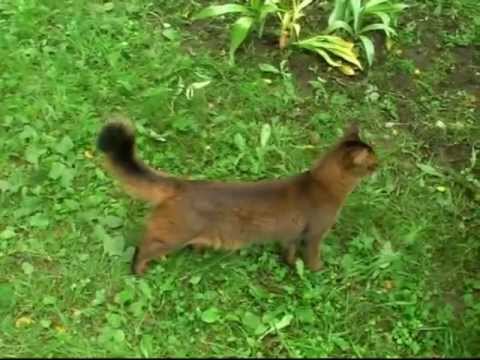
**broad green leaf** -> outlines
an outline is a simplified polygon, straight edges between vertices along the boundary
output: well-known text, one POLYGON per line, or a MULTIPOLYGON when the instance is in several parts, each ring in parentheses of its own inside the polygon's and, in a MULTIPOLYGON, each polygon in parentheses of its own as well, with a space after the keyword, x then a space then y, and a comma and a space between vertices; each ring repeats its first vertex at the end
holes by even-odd
MULTIPOLYGON (((265 0, 250 0, 249 3, 251 8, 258 11, 261 6, 263 5, 264 1, 265 0)), ((248 0, 246 0, 247 3, 248 0)))
POLYGON ((335 3, 334 8, 330 15, 328 20, 328 24, 329 26, 333 24, 336 20, 345 20, 345 16, 347 5, 347 1, 349 0, 335 0, 335 3))
POLYGON ((271 128, 270 124, 264 124, 262 127, 261 132, 261 136, 260 140, 261 146, 262 148, 266 146, 271 135, 271 128))
POLYGON ((140 343, 140 350, 145 358, 149 358, 152 357, 153 349, 153 337, 154 336, 146 334, 148 335, 143 335, 141 340, 140 343))
POLYGON ((376 23, 378 24, 372 24, 362 28, 359 34, 365 33, 369 31, 373 31, 382 30, 386 33, 387 36, 393 35, 397 35, 396 34, 395 30, 391 27, 384 24, 376 23))
POLYGON ((379 268, 384 269, 390 266, 398 257, 399 253, 395 252, 393 249, 390 241, 386 241, 381 249, 377 259, 376 263, 379 268))
POLYGON ((139 288, 145 296, 148 299, 152 298, 153 294, 148 282, 141 280, 139 283, 139 288))
POLYGON ((133 14, 138 13, 140 12, 142 8, 140 4, 138 3, 128 3, 125 5, 125 9, 127 13, 133 14))
POLYGON ((278 11, 278 7, 275 4, 271 3, 270 4, 266 4, 263 6, 262 6, 259 14, 259 18, 260 22, 264 22, 264 21, 269 14, 273 13, 278 11))
POLYGON ((7 283, 1 283, 0 286, 0 313, 5 313, 9 311, 14 307, 16 303, 16 299, 15 295, 14 288, 11 284, 7 283))
POLYGON ((336 44, 342 47, 350 49, 353 49, 354 45, 351 41, 347 41, 338 36, 334 35, 320 35, 312 38, 313 39, 315 43, 336 44))
POLYGON ((389 15, 383 12, 377 12, 373 14, 381 19, 382 23, 388 26, 390 25, 391 19, 389 15))
POLYGON ((31 275, 33 273, 34 269, 33 265, 27 262, 23 262, 21 266, 23 271, 26 275, 31 275))
POLYGON ((111 313, 111 312, 106 314, 106 317, 109 324, 112 328, 119 328, 122 324, 122 316, 119 315, 115 313, 111 313))
POLYGON ((244 316, 242 318, 242 323, 249 328, 254 331, 260 326, 262 325, 262 323, 261 318, 254 314, 250 312, 246 312, 244 316))
POLYGON ((372 66, 375 50, 373 42, 367 37, 363 35, 360 35, 359 38, 361 41, 366 55, 367 61, 369 66, 372 66))
POLYGON ((166 38, 171 41, 176 41, 180 39, 181 37, 180 33, 176 30, 171 28, 168 28, 162 31, 162 35, 166 38))
POLYGON ((38 134, 36 130, 32 127, 28 125, 27 124, 24 128, 24 130, 18 135, 21 140, 32 139, 38 138, 38 134))
POLYGON ((292 25, 293 29, 294 29, 295 37, 296 38, 298 38, 300 33, 301 28, 300 25, 301 24, 296 23, 292 25))
POLYGON ((115 303, 122 305, 123 305, 130 301, 134 298, 135 294, 133 289, 131 288, 125 288, 125 289, 115 295, 114 299, 115 303))
POLYGON ((104 245, 104 251, 108 254, 112 256, 120 256, 123 254, 125 242, 123 237, 121 236, 112 237, 108 236, 110 237, 105 238, 104 245))
POLYGON ((353 34, 353 30, 349 24, 344 21, 340 20, 336 20, 331 24, 329 25, 326 31, 326 33, 331 33, 339 29, 342 29, 346 31, 352 36, 353 34))
POLYGON ((208 81, 196 82, 195 82, 189 85, 186 90, 186 97, 190 100, 193 96, 195 92, 195 90, 198 90, 203 88, 207 86, 211 83, 211 80, 206 80, 208 81))
POLYGON ((48 295, 44 297, 42 302, 43 302, 44 305, 53 305, 57 302, 57 298, 53 296, 49 295, 48 295))
POLYGON ((354 21, 354 25, 353 27, 356 34, 358 31, 360 19, 361 9, 361 0, 350 0, 351 8, 353 13, 354 21))
POLYGON ((313 0, 303 0, 298 7, 297 11, 300 11, 305 8, 312 3, 313 0))
POLYGON ((391 37, 387 37, 385 44, 385 46, 388 52, 389 51, 390 51, 392 47, 394 44, 394 42, 391 37))
POLYGON ((0 192, 4 192, 11 188, 11 186, 8 181, 0 179, 0 192))
POLYGON ((61 185, 65 187, 69 187, 73 178, 75 177, 75 171, 71 168, 68 167, 61 163, 57 162, 56 162, 52 164, 49 174, 49 177, 54 180, 60 180, 61 185))
POLYGON ((49 217, 47 216, 43 213, 36 213, 35 215, 30 217, 29 222, 30 226, 33 228, 37 228, 44 229, 48 228, 48 227, 50 223, 49 217))
POLYGON ((317 49, 313 50, 325 59, 324 60, 329 64, 329 65, 334 67, 338 67, 342 65, 341 62, 334 61, 330 56, 325 50, 317 49))
POLYGON ((70 137, 68 136, 64 136, 61 141, 57 144, 54 147, 56 151, 63 155, 67 154, 69 151, 73 149, 74 145, 70 137))
POLYGON ((352 76, 355 75, 355 71, 352 66, 351 66, 347 64, 342 64, 339 68, 338 66, 339 71, 340 71, 344 74, 348 76, 352 76))
POLYGON ((123 330, 119 329, 115 329, 112 333, 113 337, 112 335, 113 340, 117 342, 118 343, 123 343, 125 340, 125 334, 123 330))
POLYGON ((25 159, 32 164, 37 165, 38 165, 38 161, 41 156, 46 153, 46 149, 42 148, 39 147, 35 145, 31 145, 30 147, 29 145, 25 151, 25 159))
POLYGON ((27 315, 28 316, 22 316, 18 318, 15 322, 15 327, 19 328, 31 325, 34 322, 31 317, 27 315))
POLYGON ((303 307, 296 309, 295 313, 296 317, 297 318, 302 322, 307 323, 314 323, 315 321, 315 314, 311 307, 303 307))
POLYGON ((236 133, 234 137, 234 142, 237 147, 240 151, 244 150, 246 147, 246 143, 244 138, 240 133, 236 133))
POLYGON ((262 63, 258 65, 260 70, 264 72, 275 73, 273 74, 278 74, 281 72, 277 68, 270 64, 264 63, 262 63))
POLYGON ((443 175, 437 170, 430 165, 428 164, 424 164, 419 163, 417 166, 421 171, 428 175, 439 177, 443 177, 443 175))
POLYGON ((390 0, 369 0, 371 1, 367 1, 364 6, 365 10, 367 10, 376 6, 383 3, 386 3, 390 0))
POLYGON ((194 126, 194 123, 192 118, 187 116, 179 116, 174 119, 172 124, 174 128, 180 131, 186 131, 190 129, 194 126))
POLYGON ((282 24, 282 29, 285 30, 290 26, 292 18, 292 13, 290 12, 286 12, 283 16, 281 20, 282 24))
POLYGON ((0 232, 0 239, 5 240, 12 238, 16 235, 15 229, 13 227, 9 226, 7 226, 4 230, 0 232))
POLYGON ((119 236, 120 237, 112 237, 106 232, 102 226, 97 225, 94 230, 94 235, 98 240, 102 241, 104 249, 104 253, 111 256, 118 256, 122 255, 124 246, 124 238, 119 236))
POLYGON ((348 270, 355 269, 356 263, 355 265, 355 261, 352 255, 348 254, 345 254, 342 259, 341 261, 341 265, 344 270, 348 270))
POLYGON ((330 44, 325 44, 323 45, 324 49, 337 56, 355 65, 360 69, 364 69, 363 68, 357 57, 357 56, 353 51, 353 50, 343 47, 333 43, 328 43, 330 44))
POLYGON ((112 2, 107 2, 103 4, 103 7, 104 11, 108 12, 114 9, 114 3, 112 2))
POLYGON ((475 303, 475 299, 471 293, 467 293, 465 294, 464 294, 463 298, 465 305, 469 307, 473 307, 475 303))
POLYGON ((264 324, 262 323, 255 329, 254 334, 258 336, 258 335, 265 334, 265 333, 268 329, 268 327, 264 324))
POLYGON ((201 275, 196 275, 192 277, 189 281, 192 285, 195 285, 199 283, 201 279, 201 275))
POLYGON ((290 314, 286 314, 281 320, 275 323, 275 326, 276 330, 280 330, 288 326, 291 322, 293 318, 293 315, 290 314))
POLYGON ((106 297, 105 289, 100 289, 95 292, 95 298, 92 302, 92 305, 95 306, 105 303, 106 297))
POLYGON ((348 342, 342 338, 338 336, 333 336, 332 340, 341 350, 345 352, 346 351, 350 348, 350 346, 348 342))
POLYGON ((54 180, 56 180, 58 179, 65 173, 66 169, 67 169, 65 165, 61 163, 56 162, 52 164, 49 174, 49 177, 54 180))
POLYGON ((394 14, 402 12, 405 9, 409 7, 409 6, 403 3, 397 3, 393 4, 386 2, 382 2, 381 4, 371 5, 367 7, 365 7, 365 13, 368 14, 373 14, 379 12, 383 12, 389 14, 394 14))
POLYGON ((203 321, 207 323, 212 323, 218 321, 220 318, 220 314, 218 309, 214 307, 212 307, 202 312, 201 319, 203 321))
POLYGON ((295 266, 297 273, 302 280, 304 277, 304 263, 301 258, 297 258, 295 262, 295 266))
POLYGON ((254 20, 253 18, 247 16, 243 16, 238 19, 233 25, 231 30, 230 39, 230 52, 229 50, 230 61, 233 65, 234 61, 234 53, 243 42, 246 38, 251 30, 254 20))
POLYGON ((396 4, 392 4, 391 6, 392 12, 400 12, 410 7, 408 4, 402 3, 398 3, 396 4))
POLYGON ((42 319, 40 322, 40 324, 43 328, 47 329, 51 327, 52 321, 48 319, 42 319))
POLYGON ((249 13, 249 9, 243 5, 237 4, 226 4, 222 5, 212 5, 207 7, 203 9, 198 13, 192 17, 193 20, 204 19, 210 17, 215 17, 223 15, 229 13, 249 13))
POLYGON ((136 301, 129 306, 129 310, 135 317, 139 318, 144 316, 144 309, 145 305, 144 301, 136 301))
POLYGON ((211 80, 208 80, 200 82, 195 82, 190 85, 191 88, 197 90, 201 89, 207 86, 211 83, 211 80))
POLYGON ((121 226, 123 224, 123 220, 120 218, 116 216, 109 215, 102 219, 102 223, 107 226, 113 229, 113 228, 117 228, 121 226))

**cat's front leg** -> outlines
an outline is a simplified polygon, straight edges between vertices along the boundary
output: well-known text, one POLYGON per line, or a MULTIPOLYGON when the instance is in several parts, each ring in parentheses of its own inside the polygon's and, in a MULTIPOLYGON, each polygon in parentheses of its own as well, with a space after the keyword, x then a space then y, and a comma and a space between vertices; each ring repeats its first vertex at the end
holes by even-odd
POLYGON ((283 254, 283 258, 286 263, 291 266, 294 266, 296 258, 297 248, 299 242, 298 239, 294 239, 292 242, 292 240, 283 244, 282 243, 283 254))
POLYGON ((323 263, 320 257, 320 244, 321 238, 321 237, 308 239, 304 251, 304 255, 303 259, 305 263, 309 270, 314 272, 319 271, 323 269, 323 263))
POLYGON ((319 271, 323 269, 323 263, 321 259, 321 253, 320 249, 321 241, 329 230, 330 226, 324 226, 321 230, 307 235, 305 240, 306 240, 305 246, 303 250, 303 258, 304 262, 308 268, 312 271, 319 271))

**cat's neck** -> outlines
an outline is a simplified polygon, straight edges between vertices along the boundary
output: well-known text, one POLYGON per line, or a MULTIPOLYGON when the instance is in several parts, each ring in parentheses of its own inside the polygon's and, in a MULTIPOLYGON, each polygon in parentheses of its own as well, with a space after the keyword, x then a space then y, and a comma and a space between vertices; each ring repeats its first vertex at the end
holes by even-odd
POLYGON ((343 204, 347 197, 355 188, 362 179, 350 173, 341 167, 337 159, 325 159, 320 162, 313 168, 311 172, 315 181, 319 183, 340 205, 343 204))

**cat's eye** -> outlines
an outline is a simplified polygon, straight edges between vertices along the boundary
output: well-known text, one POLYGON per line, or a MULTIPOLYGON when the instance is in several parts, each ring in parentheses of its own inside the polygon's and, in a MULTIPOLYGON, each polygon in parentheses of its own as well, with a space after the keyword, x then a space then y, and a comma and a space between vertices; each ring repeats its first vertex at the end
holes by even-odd
POLYGON ((374 171, 377 169, 378 165, 376 162, 374 162, 370 164, 367 168, 368 170, 373 172, 374 171))

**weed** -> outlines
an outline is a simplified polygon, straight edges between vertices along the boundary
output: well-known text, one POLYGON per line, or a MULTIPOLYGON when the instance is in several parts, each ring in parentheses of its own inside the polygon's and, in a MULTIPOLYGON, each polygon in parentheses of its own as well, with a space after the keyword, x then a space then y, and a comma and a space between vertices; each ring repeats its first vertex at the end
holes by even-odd
POLYGON ((282 9, 284 13, 279 14, 281 22, 281 28, 279 42, 279 48, 282 49, 288 45, 290 38, 293 38, 294 40, 298 40, 301 30, 300 19, 305 16, 304 9, 309 6, 312 2, 312 0, 304 0, 299 3, 297 0, 291 0, 290 6, 286 9, 282 9))
POLYGON ((362 69, 362 65, 358 60, 354 50, 354 44, 334 35, 316 35, 314 37, 298 41, 294 45, 299 48, 308 50, 318 54, 331 66, 340 68, 345 73, 349 75, 354 74, 354 70, 348 67, 340 61, 332 59, 331 55, 344 60, 356 66, 357 68, 362 69))
POLYGON ((375 51, 375 47, 372 41, 366 34, 373 31, 383 31, 389 40, 391 36, 396 35, 396 31, 393 27, 396 21, 396 16, 408 6, 403 3, 399 3, 389 0, 335 0, 334 8, 329 16, 327 32, 330 33, 340 29, 344 30, 356 41, 360 41, 362 45, 369 67, 373 62, 375 51))
POLYGON ((249 34, 254 29, 258 32, 258 36, 261 37, 263 33, 265 22, 268 16, 278 12, 277 1, 273 0, 248 0, 245 5, 236 4, 212 5, 205 8, 195 15, 193 18, 195 20, 221 16, 230 13, 238 13, 243 14, 232 24, 230 35, 230 48, 229 52, 230 62, 234 64, 234 56, 237 49, 242 44, 249 34))

